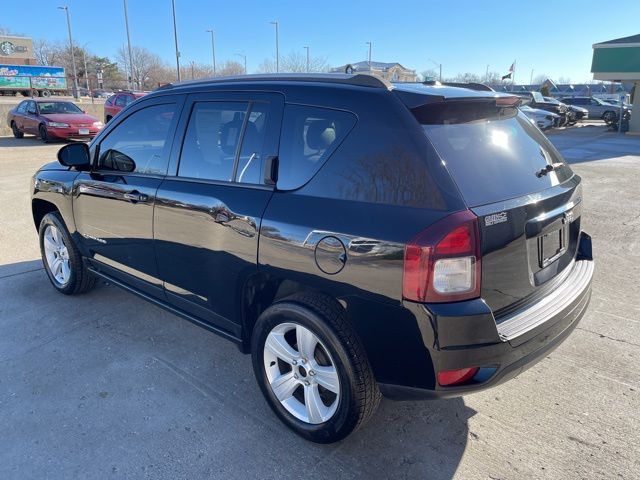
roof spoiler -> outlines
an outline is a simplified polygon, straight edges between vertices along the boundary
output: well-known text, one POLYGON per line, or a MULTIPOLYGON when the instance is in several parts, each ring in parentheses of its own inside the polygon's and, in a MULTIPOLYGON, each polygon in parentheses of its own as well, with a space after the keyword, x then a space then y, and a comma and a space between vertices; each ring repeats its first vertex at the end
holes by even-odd
POLYGON ((508 95, 496 93, 495 95, 477 96, 461 97, 463 96, 449 97, 442 95, 436 95, 424 94, 407 91, 397 90, 392 90, 404 104, 410 109, 418 108, 424 106, 437 103, 449 102, 472 103, 489 103, 493 102, 495 106, 504 107, 517 107, 523 104, 521 97, 514 95, 508 95))
POLYGON ((366 74, 347 74, 343 73, 309 74, 284 73, 282 74, 255 74, 220 77, 215 77, 167 84, 159 87, 155 90, 165 90, 185 86, 193 86, 211 84, 261 82, 272 81, 318 82, 325 83, 344 84, 358 86, 376 88, 391 89, 391 84, 385 80, 375 76, 366 74))

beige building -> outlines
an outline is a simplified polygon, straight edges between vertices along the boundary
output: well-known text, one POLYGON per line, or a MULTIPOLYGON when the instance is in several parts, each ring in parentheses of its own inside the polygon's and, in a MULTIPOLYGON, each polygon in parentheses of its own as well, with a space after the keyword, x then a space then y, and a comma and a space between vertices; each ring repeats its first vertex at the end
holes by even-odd
POLYGON ((408 69, 398 63, 391 63, 362 61, 353 64, 349 64, 331 69, 331 72, 338 73, 342 73, 349 71, 377 76, 391 82, 413 82, 417 81, 417 76, 415 70, 408 69))
POLYGON ((8 36, 0 35, 0 64, 19 65, 36 65, 36 61, 33 46, 33 42, 31 38, 25 37, 8 36))

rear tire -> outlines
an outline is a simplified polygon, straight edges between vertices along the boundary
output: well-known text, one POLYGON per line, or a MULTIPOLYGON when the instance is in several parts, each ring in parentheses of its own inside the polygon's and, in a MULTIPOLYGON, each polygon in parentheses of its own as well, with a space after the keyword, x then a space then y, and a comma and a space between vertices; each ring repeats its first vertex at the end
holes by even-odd
POLYGON ((255 376, 266 399, 272 409, 285 425, 304 438, 317 443, 331 443, 343 439, 362 425, 373 415, 380 401, 380 394, 363 347, 353 328, 348 322, 342 309, 336 301, 317 294, 304 293, 291 296, 270 306, 259 317, 254 328, 252 338, 252 356, 255 376))
POLYGON ((11 126, 12 132, 15 138, 19 139, 24 137, 24 133, 20 131, 14 121, 13 123, 12 121, 11 126))
POLYGON ((61 293, 71 295, 85 293, 94 287, 97 279, 85 266, 80 253, 58 212, 53 212, 45 215, 42 220, 39 227, 39 240, 42 259, 45 270, 53 286, 61 293))

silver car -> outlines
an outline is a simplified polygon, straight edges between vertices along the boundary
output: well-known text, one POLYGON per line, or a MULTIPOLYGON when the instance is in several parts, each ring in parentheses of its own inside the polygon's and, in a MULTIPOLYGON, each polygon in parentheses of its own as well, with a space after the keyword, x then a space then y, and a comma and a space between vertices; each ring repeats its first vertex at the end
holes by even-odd
POLYGON ((575 105, 587 109, 589 113, 589 118, 594 119, 602 119, 608 124, 612 123, 618 116, 619 107, 618 107, 594 97, 569 97, 565 98, 561 98, 560 101, 568 105, 575 105))

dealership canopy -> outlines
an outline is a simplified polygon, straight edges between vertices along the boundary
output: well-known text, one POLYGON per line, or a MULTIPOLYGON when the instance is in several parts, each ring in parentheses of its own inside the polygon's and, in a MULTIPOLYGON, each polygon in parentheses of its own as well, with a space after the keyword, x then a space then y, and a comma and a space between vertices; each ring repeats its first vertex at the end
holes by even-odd
POLYGON ((622 81, 634 81, 635 89, 633 101, 633 109, 630 124, 630 132, 640 133, 640 34, 602 42, 593 45, 593 57, 591 70, 595 80, 622 81))

